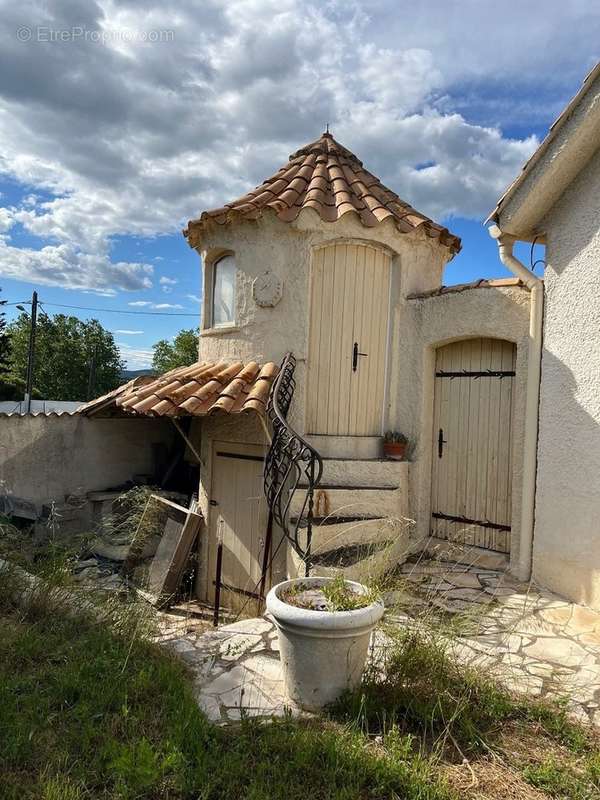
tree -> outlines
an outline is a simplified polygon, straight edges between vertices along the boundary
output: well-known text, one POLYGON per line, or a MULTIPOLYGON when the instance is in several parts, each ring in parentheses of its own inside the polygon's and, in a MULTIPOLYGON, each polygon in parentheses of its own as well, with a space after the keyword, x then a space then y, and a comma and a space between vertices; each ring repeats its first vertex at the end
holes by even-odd
POLYGON ((184 329, 179 332, 172 342, 165 339, 160 340, 153 345, 154 354, 152 364, 153 370, 159 373, 163 373, 180 366, 186 366, 195 363, 198 359, 198 353, 199 329, 184 329))
MULTIPOLYGON (((124 365, 112 334, 96 320, 82 321, 75 317, 61 314, 51 316, 42 312, 37 317, 34 376, 33 385, 43 398, 51 400, 80 400, 91 399, 114 389, 121 383, 121 375, 124 365)), ((11 350, 11 360, 10 373, 15 382, 26 379, 30 323, 30 315, 22 313, 8 328, 11 350)))
POLYGON ((9 364, 10 343, 6 327, 5 311, 1 311, 2 307, 6 304, 6 300, 0 300, 0 381, 4 378, 9 364))
POLYGON ((4 311, 1 310, 6 303, 6 300, 0 300, 0 396, 0 401, 22 399, 22 392, 19 392, 19 388, 10 378, 8 372, 9 368, 10 346, 10 340, 7 331, 7 325, 4 311))

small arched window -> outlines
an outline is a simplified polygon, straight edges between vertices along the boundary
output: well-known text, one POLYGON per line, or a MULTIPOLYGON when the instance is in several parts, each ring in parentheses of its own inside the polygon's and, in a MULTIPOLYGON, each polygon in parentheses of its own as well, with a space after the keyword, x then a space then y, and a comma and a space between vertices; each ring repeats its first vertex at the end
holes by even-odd
POLYGON ((225 255, 215 262, 213 269, 213 282, 211 317, 212 327, 219 327, 233 325, 235 321, 235 290, 236 268, 234 255, 225 255))

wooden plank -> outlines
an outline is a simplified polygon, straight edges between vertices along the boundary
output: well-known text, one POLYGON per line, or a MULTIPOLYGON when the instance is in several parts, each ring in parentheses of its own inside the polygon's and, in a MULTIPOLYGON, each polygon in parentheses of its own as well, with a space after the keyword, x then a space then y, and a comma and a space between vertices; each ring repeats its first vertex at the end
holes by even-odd
MULTIPOLYGON (((356 246, 356 261, 357 267, 355 296, 353 300, 354 310, 354 323, 352 337, 353 344, 361 336, 363 328, 363 321, 365 314, 365 292, 368 292, 368 285, 366 281, 367 248, 363 246, 356 246)), ((351 372, 350 413, 350 423, 349 434, 353 436, 359 429, 360 420, 361 376, 359 370, 351 372)))
POLYGON ((354 320, 354 314, 357 274, 357 247, 349 247, 346 251, 346 271, 344 289, 343 318, 341 324, 341 350, 339 359, 341 371, 339 406, 339 435, 350 435, 350 400, 352 388, 352 355, 354 320))
POLYGON ((185 520, 183 524, 171 514, 168 516, 163 535, 159 543, 148 574, 148 593, 154 598, 155 605, 164 606, 174 597, 180 584, 183 572, 188 562, 192 547, 200 531, 203 520, 202 515, 193 510, 188 510, 185 520))
POLYGON ((329 404, 334 397, 335 391, 331 384, 332 368, 332 362, 335 357, 331 347, 332 330, 334 322, 332 311, 335 275, 335 247, 328 247, 323 250, 324 256, 324 263, 323 290, 321 300, 321 332, 319 354, 320 368, 321 372, 318 387, 318 396, 316 400, 319 407, 317 433, 330 434, 329 423, 329 404))
POLYGON ((340 394, 348 390, 342 384, 341 362, 343 353, 343 346, 342 337, 344 310, 346 272, 347 268, 348 245, 334 245, 333 250, 333 276, 329 345, 330 353, 329 393, 327 415, 327 432, 333 435, 340 435, 344 430, 340 422, 340 394))
POLYGON ((309 332, 307 374, 307 431, 316 431, 318 420, 318 390, 320 378, 320 363, 319 359, 321 331, 321 307, 323 272, 323 249, 317 249, 313 255, 311 270, 311 284, 309 318, 309 332))

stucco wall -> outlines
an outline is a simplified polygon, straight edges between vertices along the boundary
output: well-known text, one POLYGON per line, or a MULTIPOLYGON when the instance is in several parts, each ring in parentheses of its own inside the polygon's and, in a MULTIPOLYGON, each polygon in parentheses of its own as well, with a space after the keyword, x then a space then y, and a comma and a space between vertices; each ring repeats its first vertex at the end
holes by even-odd
MULTIPOLYGON (((513 529, 511 559, 517 559, 521 500, 523 417, 528 339, 529 293, 523 288, 482 288, 416 300, 406 299, 411 295, 439 288, 448 250, 421 235, 400 235, 391 221, 370 229, 348 216, 333 224, 323 222, 308 209, 291 225, 268 215, 257 221, 215 227, 204 238, 202 256, 208 263, 224 251, 234 251, 238 270, 236 327, 204 331, 199 342, 201 359, 279 360, 291 349, 298 360, 298 384, 292 408, 292 424, 304 433, 304 381, 308 346, 310 266, 313 248, 329 241, 362 240, 388 248, 392 256, 391 314, 387 372, 386 407, 382 428, 403 430, 414 444, 409 495, 410 516, 417 520, 416 532, 424 537, 429 529, 434 367, 436 347, 461 338, 492 337, 514 341, 517 346, 517 379, 513 441, 513 529), (252 280, 268 268, 284 281, 283 297, 275 308, 259 308, 252 299, 252 280)), ((249 418, 212 418, 202 422, 202 466, 201 506, 208 520, 212 441, 266 442, 264 432, 249 418)))
MULTIPOLYGON (((306 360, 308 348, 310 266, 313 248, 337 240, 359 240, 380 245, 388 249, 392 256, 392 285, 391 290, 392 334, 389 351, 390 381, 394 380, 393 370, 398 362, 402 344, 400 325, 404 298, 411 293, 433 289, 439 286, 448 251, 423 233, 399 234, 393 222, 387 221, 373 228, 367 228, 350 214, 335 223, 324 222, 310 209, 305 209, 294 223, 282 222, 273 215, 265 214, 261 219, 223 226, 216 225, 204 238, 202 256, 208 263, 223 251, 232 251, 235 255, 238 274, 236 289, 236 325, 229 330, 219 328, 202 332, 200 340, 200 359, 212 360, 220 358, 279 362, 287 351, 293 351, 298 361, 297 374, 298 386, 294 400, 293 421, 300 431, 304 431, 304 393, 306 360), (252 298, 252 281, 267 268, 283 279, 283 297, 275 308, 260 308, 252 298)), ((384 421, 384 426, 394 426, 394 420, 389 418, 384 421)))
POLYGON ((542 363, 535 534, 534 538, 533 575, 536 580, 573 600, 600 608, 600 205, 600 156, 599 152, 571 185, 540 226, 547 234, 545 285, 544 345, 542 363))
POLYGON ((419 537, 427 537, 429 530, 433 432, 433 409, 436 347, 458 340, 477 337, 499 338, 514 342, 517 348, 513 429, 513 480, 511 550, 511 565, 518 561, 520 526, 522 470, 522 451, 528 346, 529 292, 524 287, 509 288, 481 288, 407 301, 401 318, 400 337, 404 344, 400 351, 398 382, 392 393, 397 407, 395 414, 400 421, 399 426, 414 444, 410 489, 410 508, 419 537))
POLYGON ((40 505, 53 500, 61 503, 68 494, 80 494, 119 485, 132 478, 133 474, 150 474, 153 469, 152 444, 159 442, 169 445, 174 437, 173 428, 167 421, 147 419, 91 419, 80 416, 15 416, 0 418, 0 481, 2 489, 40 505))

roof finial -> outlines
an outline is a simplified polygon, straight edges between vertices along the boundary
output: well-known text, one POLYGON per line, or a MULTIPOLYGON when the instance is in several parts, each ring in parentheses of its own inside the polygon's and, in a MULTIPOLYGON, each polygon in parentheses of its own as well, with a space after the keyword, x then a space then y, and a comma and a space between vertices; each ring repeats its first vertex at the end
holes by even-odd
POLYGON ((326 126, 326 130, 324 134, 326 136, 331 136, 329 129, 329 124, 327 121, 326 126))

